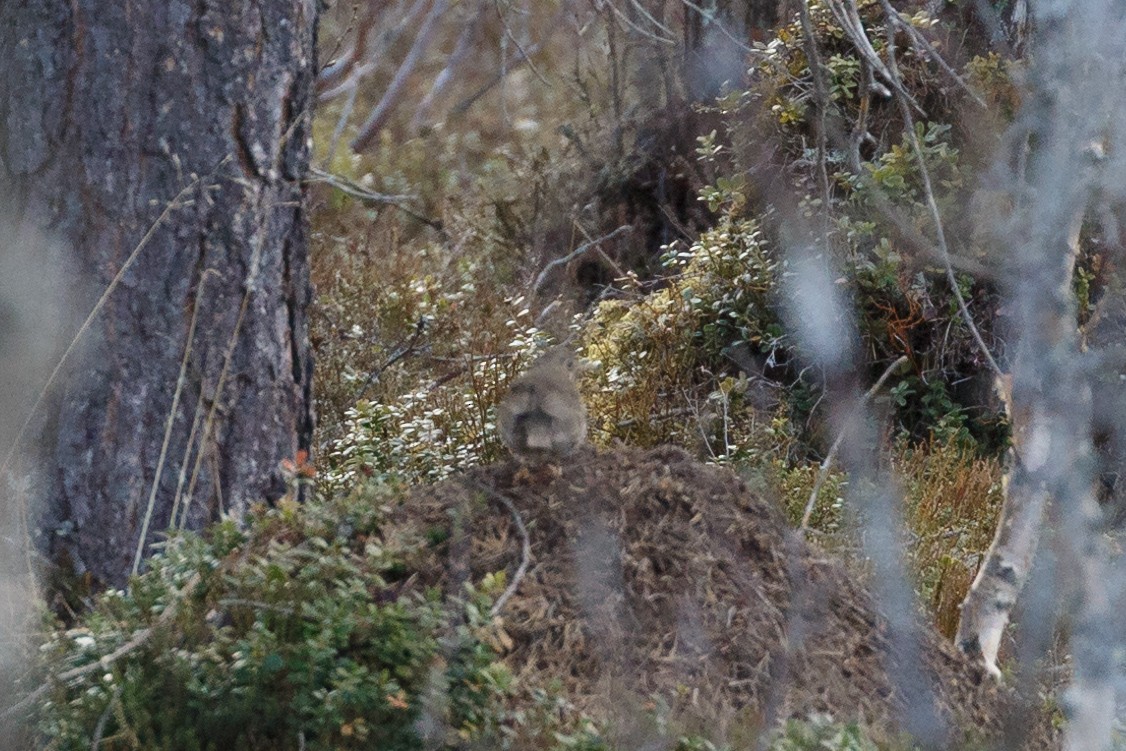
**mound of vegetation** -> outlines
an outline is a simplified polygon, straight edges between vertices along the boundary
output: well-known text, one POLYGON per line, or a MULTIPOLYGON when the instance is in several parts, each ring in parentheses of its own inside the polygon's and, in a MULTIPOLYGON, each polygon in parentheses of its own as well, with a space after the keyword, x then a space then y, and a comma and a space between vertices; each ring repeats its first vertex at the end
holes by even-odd
MULTIPOLYGON (((860 720, 878 736, 889 740, 902 730, 906 709, 902 680, 924 674, 937 711, 951 727, 948 742, 997 737, 1010 699, 946 641, 923 627, 924 666, 903 664, 890 645, 885 624, 864 589, 845 569, 795 534, 772 503, 728 470, 701 464, 679 449, 586 451, 565 465, 560 476, 525 479, 515 462, 491 465, 418 491, 392 515, 391 524, 407 537, 429 536, 442 544, 417 550, 424 558, 411 563, 431 585, 454 589, 500 570, 528 569, 497 620, 504 662, 519 681, 554 682, 578 708, 601 724, 626 734, 633 748, 659 731, 635 719, 657 705, 683 727, 708 728, 711 741, 743 746, 781 721, 822 713, 860 720), (510 499, 521 524, 512 520, 504 498, 510 499), (526 554, 520 526, 528 535, 526 554)), ((1048 747, 1051 734, 1045 717, 1039 717, 1033 747, 1048 747)))

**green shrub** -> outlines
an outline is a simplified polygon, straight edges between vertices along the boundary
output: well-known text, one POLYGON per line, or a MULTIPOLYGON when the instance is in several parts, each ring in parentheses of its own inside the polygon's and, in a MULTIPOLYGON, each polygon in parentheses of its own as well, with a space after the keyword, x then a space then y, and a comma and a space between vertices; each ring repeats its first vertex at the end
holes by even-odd
POLYGON ((769 747, 773 751, 877 751, 877 746, 857 723, 840 723, 825 715, 815 715, 806 720, 790 720, 785 723, 769 747))
POLYGON ((244 531, 227 520, 203 535, 183 534, 169 539, 149 571, 134 579, 128 592, 110 591, 99 597, 94 610, 71 629, 55 631, 43 651, 52 674, 89 664, 123 647, 146 628, 153 635, 115 661, 53 691, 39 714, 39 729, 51 750, 89 749, 97 736, 102 749, 215 750, 421 748, 420 727, 441 728, 438 748, 491 732, 496 715, 492 708, 507 689, 510 678, 481 637, 485 628, 488 598, 472 596, 462 613, 452 613, 435 591, 418 592, 407 585, 410 546, 381 539, 381 507, 394 501, 388 494, 375 491, 345 501, 254 511, 244 531))
POLYGON ((653 445, 668 442, 702 447, 701 453, 716 462, 743 461, 759 453, 772 441, 762 429, 769 420, 757 414, 746 397, 747 379, 733 374, 731 354, 735 349, 768 358, 781 346, 782 336, 772 297, 777 267, 755 222, 727 216, 692 244, 674 243, 667 248, 662 263, 669 272, 664 288, 633 301, 609 301, 599 304, 584 332, 587 356, 603 363, 589 390, 588 400, 598 441, 621 439, 635 445, 653 445))

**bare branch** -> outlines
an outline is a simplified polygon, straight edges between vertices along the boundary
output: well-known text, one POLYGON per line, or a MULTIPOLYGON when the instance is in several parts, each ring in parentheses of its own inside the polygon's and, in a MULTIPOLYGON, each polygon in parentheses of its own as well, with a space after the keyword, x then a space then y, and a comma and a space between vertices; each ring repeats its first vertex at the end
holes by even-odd
POLYGON ((538 43, 533 43, 513 56, 506 59, 501 68, 492 78, 471 95, 463 100, 451 110, 451 115, 458 116, 462 115, 497 85, 503 81, 506 76, 525 64, 530 64, 530 57, 536 54, 542 46, 538 43))
POLYGON ((917 28, 903 18, 897 11, 888 19, 903 30, 911 39, 916 49, 935 63, 961 88, 982 108, 988 108, 987 104, 949 64, 945 59, 921 33, 917 28))
POLYGON ((433 34, 438 21, 449 6, 449 0, 434 0, 429 12, 420 27, 412 45, 380 100, 371 112, 351 144, 353 149, 359 153, 371 147, 379 131, 385 123, 392 109, 403 92, 406 82, 425 52, 429 49, 433 34))
POLYGON ((863 26, 855 0, 827 0, 827 4, 839 24, 858 52, 871 67, 893 89, 899 92, 919 114, 924 114, 922 109, 911 95, 904 89, 898 76, 893 76, 872 45, 863 26))
POLYGON ((895 81, 896 100, 899 105, 907 137, 912 147, 923 183, 927 206, 934 224, 938 246, 944 265, 948 283, 958 304, 961 315, 979 348, 995 375, 1000 376, 1002 372, 979 331, 971 315, 954 273, 946 240, 944 225, 934 194, 930 175, 916 131, 908 96, 904 94, 904 89, 899 73, 895 48, 895 21, 898 17, 889 0, 880 0, 888 21, 887 25, 888 41, 888 71, 895 81))
POLYGON ((337 42, 337 48, 327 56, 329 61, 319 73, 316 82, 316 87, 319 95, 346 78, 350 78, 357 63, 368 58, 369 54, 370 37, 375 27, 377 16, 376 3, 372 0, 367 0, 367 5, 361 17, 360 12, 360 1, 353 4, 353 14, 347 27, 337 42), (346 54, 337 58, 337 53, 345 37, 354 26, 356 30, 356 38, 346 54))
POLYGON ((310 168, 309 172, 315 179, 307 178, 306 182, 323 182, 344 193, 367 203, 377 205, 390 205, 406 214, 412 218, 429 226, 445 237, 445 231, 441 221, 424 216, 408 206, 406 202, 417 198, 417 196, 406 194, 384 194, 371 191, 341 176, 333 174, 317 168, 310 168))
MULTIPOLYGON (((664 37, 642 28, 635 23, 620 9, 611 0, 607 0, 605 4, 620 21, 623 25, 636 32, 644 38, 659 44, 672 46, 676 46, 676 41, 672 39, 664 37)), ((644 13, 652 23, 666 32, 669 31, 659 24, 648 13, 644 13)), ((641 7, 635 2, 632 4, 636 7, 641 7)))
POLYGON ((723 35, 733 42, 746 53, 756 53, 757 51, 746 44, 745 40, 738 38, 728 30, 724 24, 718 22, 713 13, 709 11, 705 8, 689 0, 681 0, 682 4, 699 15, 706 21, 715 23, 723 35))
POLYGON ((475 480, 466 478, 467 482, 474 488, 505 507, 512 517, 521 539, 521 560, 511 581, 504 591, 496 600, 490 610, 490 617, 496 617, 502 611, 505 605, 515 592, 526 574, 531 558, 530 538, 525 524, 521 515, 510 499, 503 494, 484 484, 475 480))
POLYGON ((415 352, 417 345, 426 329, 426 318, 420 317, 416 323, 415 329, 408 340, 394 351, 381 366, 370 373, 364 384, 359 391, 355 399, 357 401, 364 398, 368 388, 389 368, 396 363, 415 352))
POLYGON ((817 143, 817 165, 822 204, 821 212, 823 241, 828 243, 831 202, 831 194, 827 166, 827 115, 829 104, 829 95, 806 2, 801 2, 798 7, 803 36, 803 44, 813 81, 817 111, 817 120, 815 124, 815 135, 817 143))
POLYGON ((183 602, 199 583, 201 574, 196 573, 191 576, 184 586, 174 592, 170 600, 153 625, 140 630, 134 634, 132 638, 110 653, 91 663, 62 672, 52 677, 50 681, 40 686, 14 705, 0 712, 0 721, 24 712, 45 696, 53 685, 67 683, 99 671, 104 671, 114 663, 146 645, 158 631, 176 617, 183 602))
MULTIPOLYGON (((519 58, 525 60, 535 75, 545 86, 550 87, 551 85, 547 78, 537 69, 531 59, 531 55, 516 37, 513 33, 503 12, 500 7, 500 0, 494 0, 498 14, 500 20, 505 33, 505 38, 513 43, 516 47, 519 53, 519 58)), ((552 23, 548 28, 552 28, 556 25, 552 23)), ((503 62, 507 62, 506 56, 503 62)))
POLYGON ((479 0, 477 7, 469 21, 465 24, 454 50, 447 58, 445 66, 432 83, 430 88, 419 103, 410 124, 411 131, 417 131, 421 128, 423 121, 427 119, 434 102, 445 90, 456 74, 457 70, 466 59, 485 17, 486 0, 479 0))
POLYGON ((537 293, 541 290, 552 270, 569 263, 593 249, 597 249, 603 243, 615 238, 621 234, 632 231, 633 227, 629 225, 623 225, 602 237, 586 242, 564 257, 556 259, 546 265, 537 277, 532 287, 533 293, 537 293))

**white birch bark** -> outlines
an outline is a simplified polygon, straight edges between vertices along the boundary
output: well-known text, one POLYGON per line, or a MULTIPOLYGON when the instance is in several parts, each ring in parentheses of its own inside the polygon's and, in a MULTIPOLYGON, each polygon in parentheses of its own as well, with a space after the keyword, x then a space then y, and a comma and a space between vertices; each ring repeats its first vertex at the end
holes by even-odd
MULTIPOLYGON (((959 646, 980 656, 987 669, 997 675, 996 652, 1012 605, 1027 577, 1041 535, 1037 527, 1051 540, 1058 565, 1059 611, 1068 614, 1073 679, 1063 702, 1068 721, 1064 737, 1065 750, 1109 748, 1115 708, 1113 656, 1117 636, 1109 606, 1110 573, 1102 540, 1103 523, 1095 501, 1090 378, 1083 365, 1072 280, 1080 219, 1096 207, 1095 200, 1122 193, 1104 162, 1124 147, 1122 90, 1126 77, 1126 22, 1118 4, 1103 0, 1041 0, 1032 4, 1033 33, 1027 91, 1012 134, 1028 147, 1011 176, 1016 207, 1011 224, 999 228, 1008 241, 1006 283, 1019 341, 1012 374, 1013 460, 1001 522, 990 553, 966 600, 958 635, 959 646)), ((1028 612, 1027 619, 1055 618, 1053 613, 1028 612)))

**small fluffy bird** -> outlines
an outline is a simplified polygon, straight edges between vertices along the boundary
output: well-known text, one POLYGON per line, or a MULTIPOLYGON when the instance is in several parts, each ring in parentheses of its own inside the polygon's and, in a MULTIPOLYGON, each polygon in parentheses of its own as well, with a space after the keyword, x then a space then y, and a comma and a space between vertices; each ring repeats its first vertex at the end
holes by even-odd
POLYGON ((541 463, 568 456, 585 442, 587 429, 585 409, 575 379, 582 366, 578 357, 565 345, 558 345, 537 359, 525 373, 516 379, 498 406, 497 420, 501 441, 523 463, 541 463))

